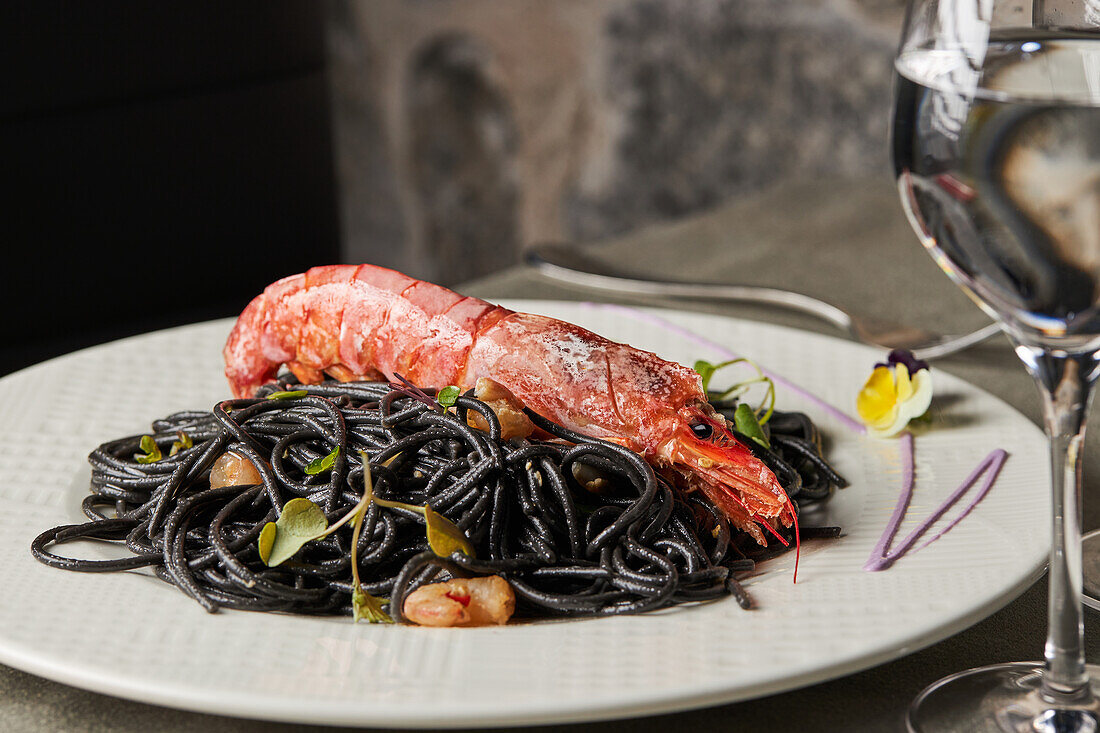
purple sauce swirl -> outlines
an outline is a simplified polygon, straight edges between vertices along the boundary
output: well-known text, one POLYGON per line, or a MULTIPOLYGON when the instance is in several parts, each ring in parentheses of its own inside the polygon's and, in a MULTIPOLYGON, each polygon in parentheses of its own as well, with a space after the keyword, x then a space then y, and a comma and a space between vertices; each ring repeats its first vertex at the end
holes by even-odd
POLYGON ((982 485, 962 511, 941 530, 914 550, 918 551, 941 537, 970 513, 991 488, 1008 456, 1007 452, 1002 449, 995 449, 981 462, 961 484, 892 550, 890 546, 905 515, 912 497, 914 482, 914 443, 912 433, 906 432, 901 436, 903 465, 903 487, 892 515, 880 539, 863 569, 867 571, 881 571, 891 566, 897 559, 910 550, 926 531, 966 494, 978 479, 985 475, 982 485))

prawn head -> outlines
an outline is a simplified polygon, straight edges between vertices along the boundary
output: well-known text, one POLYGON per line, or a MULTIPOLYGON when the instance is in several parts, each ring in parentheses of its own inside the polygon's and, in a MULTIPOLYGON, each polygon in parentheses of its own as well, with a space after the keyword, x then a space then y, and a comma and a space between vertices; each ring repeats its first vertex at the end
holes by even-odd
POLYGON ((777 520, 787 527, 796 522, 792 504, 773 472, 732 434, 725 419, 706 403, 696 402, 687 405, 679 411, 680 423, 659 453, 686 481, 689 488, 700 490, 729 517, 736 526, 748 532, 763 546, 766 542, 761 525, 786 545, 786 540, 779 536, 770 520, 777 520))

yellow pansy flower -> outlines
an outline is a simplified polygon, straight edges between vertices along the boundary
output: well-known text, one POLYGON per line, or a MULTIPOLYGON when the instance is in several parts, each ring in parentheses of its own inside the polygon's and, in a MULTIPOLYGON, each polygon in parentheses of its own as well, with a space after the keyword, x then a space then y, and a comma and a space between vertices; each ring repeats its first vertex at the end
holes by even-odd
POLYGON ((908 424, 911 419, 919 417, 929 409, 932 396, 932 380, 930 371, 925 363, 917 360, 908 352, 892 352, 887 364, 878 364, 857 396, 856 405, 858 415, 867 426, 869 433, 880 437, 891 437, 901 432, 908 424))

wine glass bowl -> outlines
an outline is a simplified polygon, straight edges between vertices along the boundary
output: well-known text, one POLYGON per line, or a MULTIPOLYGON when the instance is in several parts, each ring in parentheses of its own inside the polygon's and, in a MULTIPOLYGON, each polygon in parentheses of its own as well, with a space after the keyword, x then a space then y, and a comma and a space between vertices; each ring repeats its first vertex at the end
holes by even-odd
POLYGON ((1049 569, 1049 620, 1044 662, 1000 664, 957 673, 925 689, 909 710, 907 724, 913 731, 1096 731, 1100 717, 1100 669, 1086 665, 1083 652, 1081 534, 1079 524, 1079 481, 1085 419, 1100 366, 1100 6, 1093 0, 1034 0, 1029 17, 1015 0, 910 0, 897 58, 892 153, 902 205, 919 239, 947 275, 1003 327, 1040 390, 1052 461, 1052 544, 1049 569))
POLYGON ((993 317, 1021 332, 1021 338, 1078 348, 1095 343, 1100 324, 1100 114, 1100 43, 1085 34, 1034 29, 991 31, 984 49, 971 40, 967 48, 916 48, 899 53, 894 128, 894 161, 905 208, 922 241, 949 275, 993 317), (1092 92, 1084 72, 1095 64, 1092 92), (1046 74, 1047 89, 1040 82, 1039 75, 1046 74), (981 71, 973 68, 980 53, 981 71))

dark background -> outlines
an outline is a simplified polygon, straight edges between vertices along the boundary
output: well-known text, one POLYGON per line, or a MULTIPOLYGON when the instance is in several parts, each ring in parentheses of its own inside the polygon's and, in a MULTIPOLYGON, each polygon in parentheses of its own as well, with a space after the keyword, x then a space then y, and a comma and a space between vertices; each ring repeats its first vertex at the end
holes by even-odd
POLYGON ((0 7, 0 166, 4 254, 2 309, 8 322, 0 351, 0 374, 79 348, 135 333, 238 313, 265 285, 278 277, 339 259, 339 238, 324 41, 324 2, 256 2, 15 2, 0 7))

